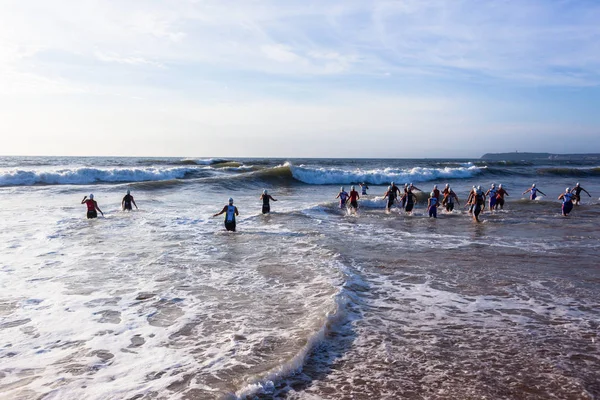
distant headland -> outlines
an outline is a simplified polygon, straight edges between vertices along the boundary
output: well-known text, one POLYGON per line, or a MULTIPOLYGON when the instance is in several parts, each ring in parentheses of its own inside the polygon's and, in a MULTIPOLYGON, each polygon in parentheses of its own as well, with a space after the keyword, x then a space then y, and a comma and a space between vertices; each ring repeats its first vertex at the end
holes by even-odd
POLYGON ((495 161, 536 161, 543 160, 566 161, 600 161, 600 153, 576 154, 562 154, 544 153, 522 152, 513 152, 509 153, 486 153, 481 158, 482 160, 495 161))

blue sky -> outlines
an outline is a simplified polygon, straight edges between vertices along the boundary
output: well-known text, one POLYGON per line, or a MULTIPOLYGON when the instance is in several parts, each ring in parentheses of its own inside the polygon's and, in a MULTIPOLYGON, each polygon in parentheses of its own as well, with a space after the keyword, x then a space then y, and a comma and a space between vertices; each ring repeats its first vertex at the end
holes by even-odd
POLYGON ((353 157, 474 157, 492 151, 600 152, 600 2, 544 0, 496 1, 457 0, 339 1, 212 1, 190 0, 156 1, 4 1, 0 5, 0 113, 4 154, 59 155, 353 157))

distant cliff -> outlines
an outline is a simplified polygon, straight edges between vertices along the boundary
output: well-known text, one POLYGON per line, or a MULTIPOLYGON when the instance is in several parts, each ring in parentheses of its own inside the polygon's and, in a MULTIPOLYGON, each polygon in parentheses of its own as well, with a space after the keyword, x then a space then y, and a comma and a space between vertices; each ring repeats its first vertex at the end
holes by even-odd
POLYGON ((520 152, 514 152, 510 153, 486 153, 481 158, 482 160, 495 161, 540 161, 545 160, 568 161, 600 161, 600 153, 578 154, 562 154, 542 153, 520 152))

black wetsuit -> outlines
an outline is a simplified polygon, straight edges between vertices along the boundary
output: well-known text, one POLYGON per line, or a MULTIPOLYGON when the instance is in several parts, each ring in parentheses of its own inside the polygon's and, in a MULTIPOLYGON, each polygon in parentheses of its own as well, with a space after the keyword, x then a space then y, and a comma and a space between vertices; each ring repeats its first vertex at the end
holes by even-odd
POLYGON ((262 198, 263 202, 262 211, 263 214, 266 214, 270 212, 270 200, 269 195, 263 195, 262 198))
POLYGON ((124 206, 124 210, 132 210, 132 206, 133 196, 132 196, 129 194, 128 194, 124 196, 123 201, 124 206))

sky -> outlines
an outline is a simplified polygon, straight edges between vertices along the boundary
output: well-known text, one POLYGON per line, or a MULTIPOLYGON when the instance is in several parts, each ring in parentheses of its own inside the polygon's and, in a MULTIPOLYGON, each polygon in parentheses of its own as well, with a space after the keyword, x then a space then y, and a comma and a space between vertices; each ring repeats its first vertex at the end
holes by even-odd
POLYGON ((0 11, 0 155, 42 155, 284 157, 478 157, 487 152, 532 151, 561 153, 600 152, 600 2, 593 0, 399 0, 287 1, 169 0, 1 0, 0 11))

